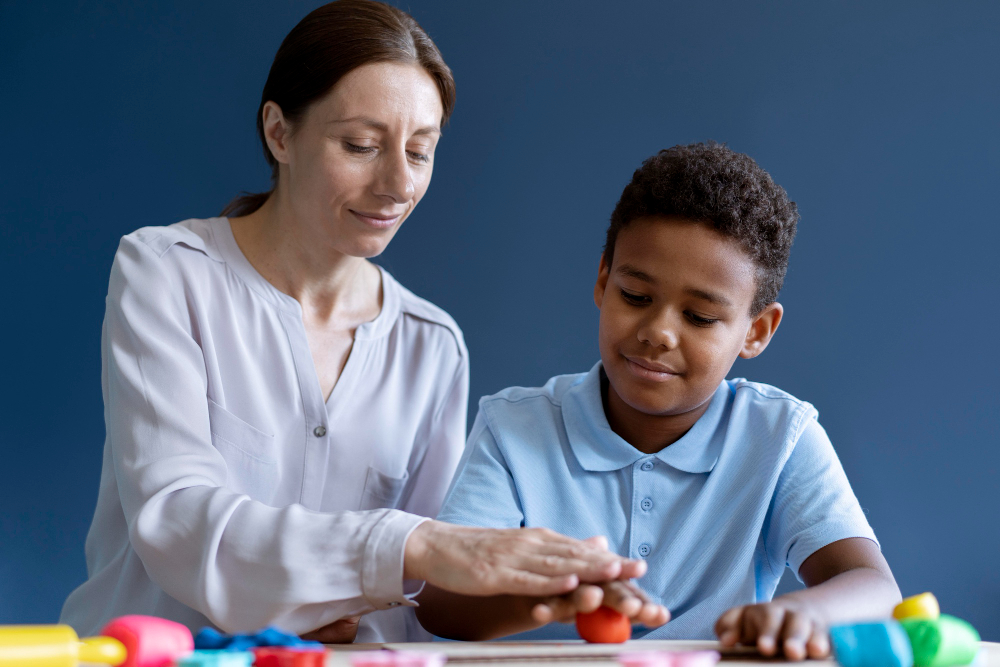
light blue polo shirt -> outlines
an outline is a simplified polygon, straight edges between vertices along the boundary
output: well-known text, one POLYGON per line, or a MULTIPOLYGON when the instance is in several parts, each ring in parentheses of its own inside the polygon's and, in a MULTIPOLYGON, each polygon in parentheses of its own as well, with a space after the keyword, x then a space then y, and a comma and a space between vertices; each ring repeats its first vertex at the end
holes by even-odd
MULTIPOLYGON (((683 437, 654 455, 643 454, 612 431, 602 407, 600 362, 587 373, 553 377, 541 388, 513 387, 483 399, 462 460, 438 519, 456 524, 490 527, 545 527, 579 539, 603 534, 617 554, 648 560, 648 572, 638 584, 672 613, 672 621, 644 636, 653 639, 713 639, 717 617, 734 606, 770 600, 786 565, 797 573, 803 561, 821 547, 843 538, 860 537, 876 540, 813 406, 773 387, 740 379, 722 381, 705 413, 683 437)), ((572 625, 553 624, 529 634, 536 638, 576 638, 572 625)))

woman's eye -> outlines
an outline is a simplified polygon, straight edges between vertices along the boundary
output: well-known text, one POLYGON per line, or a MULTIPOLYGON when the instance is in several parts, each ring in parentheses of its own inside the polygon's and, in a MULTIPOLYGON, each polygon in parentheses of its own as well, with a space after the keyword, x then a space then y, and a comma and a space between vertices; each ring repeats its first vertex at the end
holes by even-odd
POLYGON ((408 153, 412 159, 422 163, 429 163, 430 159, 429 155, 413 151, 408 151, 408 153))
POLYGON ((351 143, 352 142, 344 142, 344 148, 350 152, 361 154, 368 154, 374 152, 377 148, 370 146, 363 146, 351 143))
POLYGON ((638 294, 634 294, 622 289, 620 291, 624 300, 629 303, 635 305, 642 305, 651 301, 648 297, 638 294))
POLYGON ((688 318, 691 322, 697 326, 701 326, 705 327, 710 326, 718 321, 718 319, 708 318, 702 317, 691 312, 687 312, 686 314, 688 318))

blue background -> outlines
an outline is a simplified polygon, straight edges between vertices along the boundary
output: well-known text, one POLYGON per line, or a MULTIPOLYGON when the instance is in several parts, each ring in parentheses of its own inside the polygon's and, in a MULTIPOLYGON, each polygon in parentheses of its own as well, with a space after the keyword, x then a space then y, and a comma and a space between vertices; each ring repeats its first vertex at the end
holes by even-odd
MULTIPOLYGON (((987 639, 1000 640, 1000 507, 997 313, 1000 157, 1000 6, 996 3, 496 2, 410 0, 407 7, 434 38, 457 76, 459 104, 438 152, 435 180, 426 198, 380 261, 407 286, 450 311, 464 329, 472 357, 472 397, 588 368, 598 356, 592 288, 608 216, 633 170, 652 152, 674 144, 715 138, 754 156, 799 203, 802 219, 782 299, 787 316, 774 343, 758 361, 738 363, 733 373, 774 384, 816 404, 904 593, 936 591, 945 610, 973 621, 987 639)), ((214 215, 237 191, 265 189, 269 176, 254 133, 254 115, 273 54, 285 33, 318 2, 123 2, 0 2, 0 281, 3 286, 0 524, 0 622, 55 622, 65 595, 85 578, 83 543, 96 499, 103 439, 99 339, 108 272, 119 237, 139 227, 214 215)))

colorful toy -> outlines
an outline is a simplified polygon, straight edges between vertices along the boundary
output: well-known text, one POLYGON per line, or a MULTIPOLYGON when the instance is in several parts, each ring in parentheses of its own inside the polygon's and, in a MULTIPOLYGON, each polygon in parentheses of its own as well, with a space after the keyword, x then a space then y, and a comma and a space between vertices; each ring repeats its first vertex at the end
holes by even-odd
POLYGON ((880 622, 835 626, 830 629, 830 636, 833 652, 838 662, 844 667, 912 667, 914 662, 912 649, 907 634, 897 620, 880 622))
POLYGON ((383 651, 366 651, 353 654, 349 657, 352 667, 441 667, 448 660, 444 654, 432 652, 413 652, 403 651, 399 652, 383 651))
POLYGON ((194 648, 200 650, 217 650, 222 649, 239 651, 248 650, 255 647, 322 647, 319 642, 304 640, 294 634, 285 632, 275 627, 268 627, 253 634, 223 634, 212 628, 206 627, 198 632, 194 639, 194 648))
POLYGON ((930 592, 906 598, 896 606, 893 612, 895 619, 882 622, 835 626, 829 630, 833 652, 838 662, 844 667, 958 667, 971 664, 980 650, 980 636, 970 624, 953 616, 941 615, 937 600, 930 592))
POLYGON ((587 613, 577 613, 576 618, 576 628, 581 638, 591 643, 623 643, 631 638, 631 624, 628 617, 608 607, 602 606, 593 612, 587 613))
POLYGON ((643 651, 619 654, 617 658, 620 667, 712 667, 719 662, 721 655, 716 651, 660 652, 662 651, 643 651))
POLYGON ((941 615, 938 619, 916 618, 907 618, 900 622, 908 637, 912 647, 915 667, 944 667, 956 665, 967 665, 972 662, 979 650, 980 637, 977 631, 966 621, 947 615, 941 615))
POLYGON ((937 600, 935 596, 928 592, 905 598, 894 608, 893 617, 899 620, 910 618, 924 618, 935 619, 940 616, 940 608, 937 600))
POLYGON ((123 644, 127 652, 127 659, 122 663, 122 667, 169 667, 175 659, 192 651, 194 647, 190 630, 182 624, 160 618, 140 615, 131 615, 117 618, 108 623, 100 633, 104 636, 114 638, 123 644))
POLYGON ((0 626, 0 667, 76 667, 81 662, 120 666, 126 659, 126 647, 118 640, 107 637, 79 638, 73 628, 67 625, 0 626))
POLYGON ((315 648, 309 647, 259 647, 252 650, 255 657, 254 667, 324 667, 326 658, 326 649, 322 647, 315 648))
POLYGON ((251 667, 254 660, 254 655, 247 651, 215 650, 197 650, 184 656, 177 658, 173 665, 177 667, 251 667))

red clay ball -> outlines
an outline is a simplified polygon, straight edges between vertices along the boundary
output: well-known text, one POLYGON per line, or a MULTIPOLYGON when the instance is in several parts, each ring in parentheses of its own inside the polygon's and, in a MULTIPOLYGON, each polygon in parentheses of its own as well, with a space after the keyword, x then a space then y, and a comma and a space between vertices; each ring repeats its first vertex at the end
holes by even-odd
POLYGON ((631 622, 626 616, 610 608, 602 606, 593 612, 584 614, 579 612, 576 616, 576 627, 580 637, 590 643, 623 643, 631 639, 631 622))

